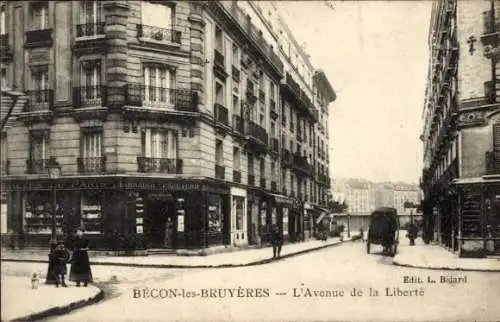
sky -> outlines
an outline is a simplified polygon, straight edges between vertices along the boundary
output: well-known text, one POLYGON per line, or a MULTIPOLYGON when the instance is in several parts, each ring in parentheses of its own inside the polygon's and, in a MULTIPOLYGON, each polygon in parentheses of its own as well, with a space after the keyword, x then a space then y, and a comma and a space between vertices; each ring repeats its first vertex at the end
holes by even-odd
POLYGON ((330 163, 330 175, 335 178, 359 177, 374 181, 402 181, 410 183, 418 183, 422 167, 422 144, 419 139, 422 129, 422 117, 428 57, 427 39, 432 1, 332 1, 334 9, 328 8, 323 1, 285 1, 279 3, 280 12, 297 39, 310 55, 313 66, 323 69, 337 94, 337 100, 329 105, 330 163))

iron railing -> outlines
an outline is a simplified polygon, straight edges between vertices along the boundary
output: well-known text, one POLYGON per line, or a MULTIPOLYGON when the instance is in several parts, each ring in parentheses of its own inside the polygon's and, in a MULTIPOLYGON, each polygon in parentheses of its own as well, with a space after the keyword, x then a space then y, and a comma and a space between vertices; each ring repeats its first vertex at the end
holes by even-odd
POLYGON ((137 24, 137 30, 139 38, 149 39, 157 41, 166 41, 177 44, 181 44, 181 31, 173 29, 170 29, 153 26, 145 25, 141 24, 137 24))
POLYGON ((74 87, 73 92, 73 103, 76 108, 93 107, 103 107, 107 105, 107 87, 103 85, 97 85, 95 86, 90 86, 74 87))
POLYGON ((95 23, 90 23, 80 24, 76 25, 76 37, 80 38, 81 37, 90 37, 94 36, 103 35, 105 34, 104 29, 104 22, 97 22, 95 23))
POLYGON ((269 143, 268 135, 265 129, 259 125, 252 121, 249 121, 247 125, 247 136, 256 139, 262 143, 263 144, 267 146, 269 143))
POLYGON ((46 159, 27 159, 26 162, 27 168, 26 170, 27 174, 48 174, 48 166, 52 164, 53 164, 54 160, 53 158, 50 158, 46 159))
POLYGON ((106 159, 105 155, 100 157, 81 157, 77 158, 78 170, 79 173, 86 174, 97 174, 106 172, 106 159))
POLYGON ((182 174, 183 166, 183 159, 154 158, 150 157, 137 157, 138 169, 139 172, 148 173, 161 173, 178 174, 182 174))
POLYGON ((139 84, 126 84, 126 104, 132 106, 143 107, 152 107, 167 108, 172 107, 176 110, 188 112, 195 112, 199 109, 197 108, 198 100, 198 96, 196 91, 185 89, 175 89, 150 86, 139 84))
POLYGON ((52 110, 53 104, 53 89, 44 89, 42 90, 30 90, 26 91, 27 96, 29 100, 29 104, 25 105, 25 111, 30 112, 46 110, 52 110))
POLYGON ((32 47, 44 45, 42 46, 51 46, 52 44, 52 29, 42 29, 40 30, 34 30, 26 31, 25 36, 26 34, 26 39, 25 46, 29 48, 32 47))

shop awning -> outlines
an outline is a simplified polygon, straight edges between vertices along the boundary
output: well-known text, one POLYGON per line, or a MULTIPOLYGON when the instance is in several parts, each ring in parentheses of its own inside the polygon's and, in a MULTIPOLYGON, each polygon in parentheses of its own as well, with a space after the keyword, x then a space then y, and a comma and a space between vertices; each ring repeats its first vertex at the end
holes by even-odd
POLYGON ((325 218, 329 218, 327 219, 331 220, 331 218, 328 214, 327 212, 322 212, 320 216, 318 216, 318 218, 316 220, 316 224, 318 224, 325 218))
POLYGON ((274 203, 288 206, 293 206, 293 200, 284 195, 274 194, 270 193, 272 194, 268 194, 274 199, 274 203))
POLYGON ((459 185, 480 184, 496 184, 500 183, 500 175, 485 175, 485 176, 473 178, 463 178, 455 179, 452 181, 452 185, 459 185))

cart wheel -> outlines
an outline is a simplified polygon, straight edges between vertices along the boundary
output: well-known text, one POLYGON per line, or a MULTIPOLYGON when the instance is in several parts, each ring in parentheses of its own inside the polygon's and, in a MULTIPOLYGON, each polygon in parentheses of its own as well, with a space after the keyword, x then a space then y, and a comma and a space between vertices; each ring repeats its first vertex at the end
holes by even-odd
POLYGON ((367 244, 366 249, 368 254, 370 254, 370 246, 371 246, 369 241, 367 241, 367 244))

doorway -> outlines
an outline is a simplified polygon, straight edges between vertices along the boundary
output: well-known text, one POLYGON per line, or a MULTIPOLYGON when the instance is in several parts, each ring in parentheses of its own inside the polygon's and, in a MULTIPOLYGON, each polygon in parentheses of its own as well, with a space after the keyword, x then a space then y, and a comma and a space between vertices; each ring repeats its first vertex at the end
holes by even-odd
POLYGON ((146 204, 146 214, 144 220, 144 232, 149 248, 174 248, 176 239, 177 229, 177 218, 176 216, 174 199, 166 197, 162 195, 163 196, 155 196, 149 198, 146 204))

